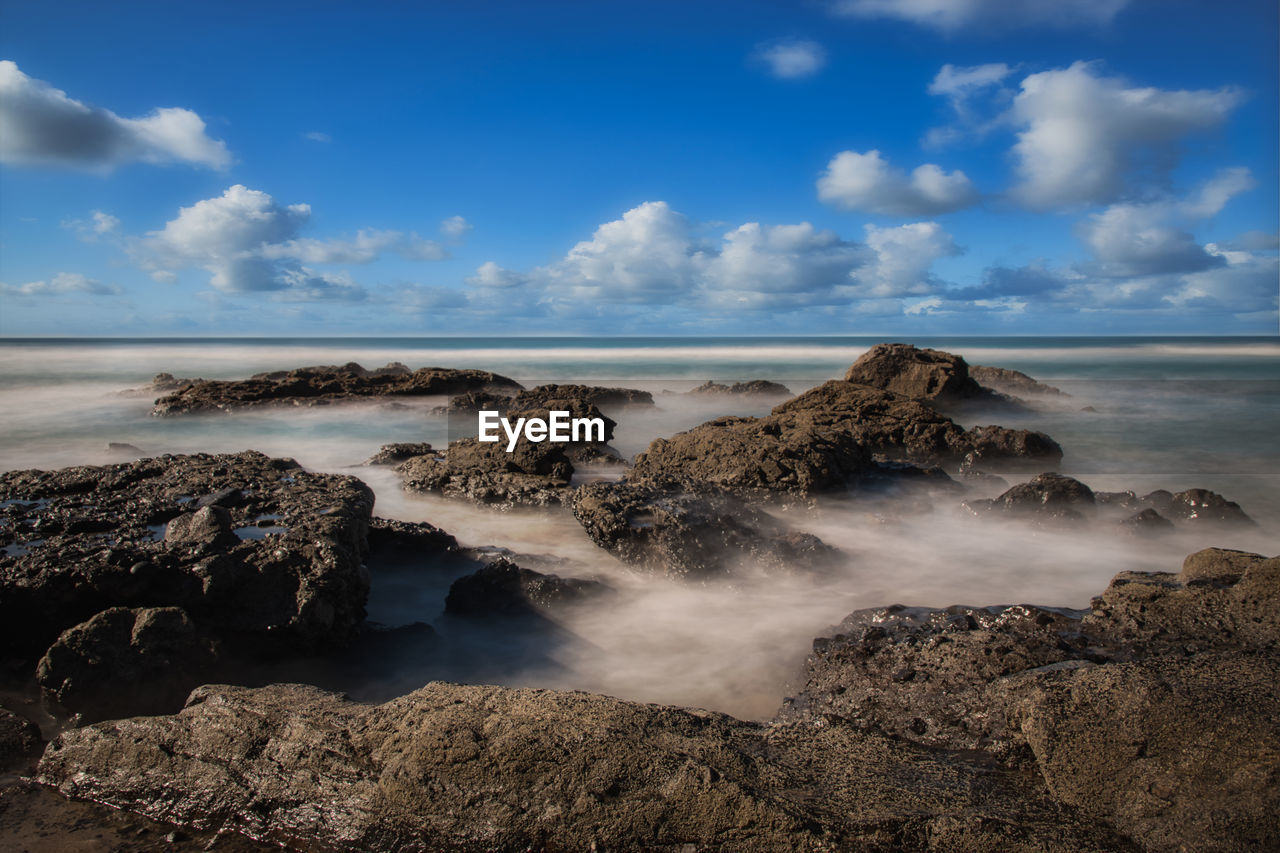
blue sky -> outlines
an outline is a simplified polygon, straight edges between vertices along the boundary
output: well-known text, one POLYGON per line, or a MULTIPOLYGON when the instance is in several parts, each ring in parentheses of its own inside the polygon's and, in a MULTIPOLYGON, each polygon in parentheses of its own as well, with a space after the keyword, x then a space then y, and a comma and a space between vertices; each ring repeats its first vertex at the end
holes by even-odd
POLYGON ((1270 0, 897 0, 389 3, 0 3, 0 335, 684 334, 1277 334, 1278 116, 1277 4, 1270 0))

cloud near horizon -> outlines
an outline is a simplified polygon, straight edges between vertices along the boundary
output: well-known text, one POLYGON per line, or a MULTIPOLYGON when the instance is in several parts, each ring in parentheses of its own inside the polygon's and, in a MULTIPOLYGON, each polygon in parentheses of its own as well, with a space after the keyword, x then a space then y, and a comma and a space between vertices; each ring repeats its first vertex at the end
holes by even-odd
POLYGON ((123 118, 106 109, 86 105, 46 82, 25 75, 12 60, 0 60, 0 162, 10 165, 75 168, 104 171, 132 162, 159 164, 180 163, 222 170, 231 165, 231 156, 224 142, 208 137, 204 120, 193 111, 179 107, 158 108, 142 118, 123 118))

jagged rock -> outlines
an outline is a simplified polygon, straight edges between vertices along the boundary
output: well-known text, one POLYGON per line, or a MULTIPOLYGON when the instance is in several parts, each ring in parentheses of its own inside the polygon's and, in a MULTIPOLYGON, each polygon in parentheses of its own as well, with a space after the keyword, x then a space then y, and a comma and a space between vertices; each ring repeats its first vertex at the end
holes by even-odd
POLYGON ((368 542, 370 563, 379 562, 402 562, 408 559, 421 560, 453 553, 459 550, 458 543, 452 535, 426 522, 409 522, 373 517, 369 523, 368 542))
POLYGON ((1053 473, 1042 473, 1028 482, 1014 486, 994 499, 965 501, 965 506, 977 516, 994 514, 1027 518, 1038 521, 1075 522, 1081 521, 1092 515, 1095 503, 1094 493, 1086 485, 1072 478, 1053 473))
POLYGON ((854 362, 844 377, 846 381, 892 392, 912 399, 935 401, 944 403, 987 398, 993 401, 1001 401, 1003 396, 984 388, 971 378, 968 365, 962 357, 941 351, 897 343, 876 344, 854 362))
POLYGON ((1171 518, 1184 523, 1253 526, 1253 520, 1243 512, 1238 503, 1231 501, 1216 493, 1205 489, 1190 489, 1172 495, 1166 512, 1171 518))
POLYGON ((457 616, 484 617, 495 615, 521 616, 578 604, 606 593, 610 588, 599 581, 561 577, 525 569, 506 559, 499 559, 455 581, 450 588, 445 605, 445 612, 457 616))
POLYGON ((112 717, 164 712, 179 707, 190 690, 207 679, 218 657, 217 644, 202 634, 185 612, 178 608, 115 608, 103 611, 86 622, 64 631, 37 665, 36 676, 47 697, 88 722, 112 717))
POLYGON ((1087 657, 1090 653, 1079 623, 1081 612, 1024 605, 982 608, 955 606, 940 610, 895 606, 856 611, 834 628, 832 637, 817 638, 805 666, 803 691, 785 701, 777 717, 784 722, 811 721, 831 715, 860 726, 942 748, 1005 750, 1011 737, 1001 714, 993 712, 992 684, 1019 672, 1087 657))
POLYGON ((839 559, 839 552, 812 535, 791 531, 773 517, 746 504, 727 490, 704 484, 646 481, 585 484, 574 493, 573 513, 593 541, 628 564, 674 577, 702 579, 731 574, 743 563, 757 564, 769 570, 807 570, 825 568, 839 559))
POLYGON ((552 505, 568 503, 570 490, 569 481, 574 469, 562 445, 545 442, 534 443, 521 438, 512 452, 506 452, 505 442, 481 443, 476 439, 468 438, 452 442, 445 453, 412 457, 395 468, 403 477, 404 488, 410 491, 437 492, 450 497, 461 497, 483 504, 509 507, 516 504, 537 505, 552 505))
POLYGON ((1200 551, 1187 557, 1179 574, 1134 572, 1122 572, 1115 577, 1105 592, 1092 602, 1092 613, 1084 619, 1084 628, 1091 633, 1122 645, 1170 643, 1180 648, 1188 642, 1200 648, 1245 647, 1267 649, 1280 647, 1280 558, 1266 559, 1260 555, 1217 548, 1200 551))
POLYGON ((651 406, 655 403, 650 392, 635 389, 571 384, 547 384, 519 392, 511 401, 512 408, 518 410, 529 410, 562 408, 561 403, 565 401, 577 401, 580 405, 607 408, 631 406, 651 406))
POLYGON ((373 494, 355 478, 307 473, 295 462, 249 451, 232 455, 167 456, 102 467, 73 467, 50 472, 30 470, 0 474, 0 557, 0 646, 32 664, 63 631, 110 607, 181 607, 200 625, 225 639, 235 638, 251 649, 284 648, 318 649, 342 643, 362 620, 369 581, 362 565, 373 494), (203 497, 215 501, 193 512, 203 497))
POLYGON ((1059 445, 1043 433, 992 426, 979 426, 967 431, 946 416, 919 402, 893 393, 845 381, 831 380, 773 408, 774 416, 786 415, 817 428, 840 431, 871 451, 902 461, 931 465, 957 463, 968 458, 964 467, 972 468, 977 462, 1004 468, 1053 465, 1062 459, 1062 451, 1059 445))
POLYGON ((1038 381, 1019 371, 1005 368, 977 365, 968 365, 968 376, 983 387, 1014 396, 1069 396, 1056 387, 1038 381))
POLYGON ((1173 531, 1174 524, 1153 509, 1148 508, 1135 513, 1118 523, 1123 529, 1138 536, 1151 537, 1158 537, 1173 531))
POLYGON ((698 395, 773 396, 791 396, 790 390, 782 384, 765 380, 753 380, 745 382, 735 382, 732 386, 709 381, 687 392, 691 395, 698 395))
POLYGON ((395 443, 382 446, 379 451, 362 464, 368 465, 396 465, 416 456, 429 455, 434 453, 432 445, 428 443, 420 442, 416 443, 395 443))
POLYGON ((33 765, 42 741, 39 729, 28 720, 0 706, 0 773, 16 770, 25 770, 28 765, 33 765))
POLYGON ((1050 804, 1038 779, 1001 770, 976 755, 931 750, 842 726, 761 726, 706 712, 639 704, 579 693, 433 683, 397 700, 370 707, 297 684, 254 689, 219 686, 198 688, 177 716, 119 720, 64 732, 46 749, 38 778, 69 795, 198 828, 212 826, 296 848, 340 851, 439 850, 749 850, 754 851, 1024 849, 1051 851, 1122 851, 1134 848, 1108 829, 1050 804))
POLYGON ((490 372, 428 367, 413 371, 398 362, 370 371, 353 362, 343 366, 321 366, 258 374, 246 380, 223 381, 195 380, 156 400, 152 415, 167 416, 198 412, 230 411, 263 406, 311 406, 363 399, 459 394, 469 391, 505 389, 520 390, 521 386, 513 380, 490 372))

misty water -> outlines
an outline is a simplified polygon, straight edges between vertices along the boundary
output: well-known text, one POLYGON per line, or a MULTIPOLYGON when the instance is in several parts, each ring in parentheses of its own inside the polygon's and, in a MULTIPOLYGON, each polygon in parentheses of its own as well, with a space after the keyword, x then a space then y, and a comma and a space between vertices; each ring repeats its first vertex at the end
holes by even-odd
POLYGON ((306 365, 359 363, 489 369, 530 386, 554 381, 620 385, 652 391, 657 407, 622 412, 613 445, 628 458, 652 441, 724 414, 764 415, 772 401, 682 395, 702 381, 774 380, 797 393, 842 373, 875 340, 851 338, 706 339, 550 339, 139 341, 0 341, 0 470, 120 462, 106 450, 108 441, 133 444, 146 454, 254 451, 293 458, 311 470, 356 475, 374 488, 378 516, 436 524, 468 546, 494 546, 541 557, 531 569, 605 580, 619 594, 561 614, 534 633, 515 631, 499 620, 478 624, 443 616, 443 600, 457 570, 374 571, 368 618, 386 627, 428 622, 437 632, 429 649, 390 650, 366 679, 344 684, 358 698, 384 698, 433 678, 589 690, 631 699, 705 707, 749 718, 769 718, 794 684, 812 641, 854 609, 899 603, 918 605, 1033 603, 1082 609, 1119 570, 1176 571, 1186 553, 1211 545, 1275 554, 1280 547, 1280 343, 1273 339, 915 339, 910 342, 960 353, 972 363, 1016 368, 1061 388, 1070 397, 1044 399, 1037 412, 1016 416, 966 413, 963 425, 990 423, 1045 431, 1066 450, 1060 470, 1097 490, 1210 488, 1239 503, 1259 526, 1246 530, 1184 529, 1160 541, 1126 537, 1101 524, 1082 530, 1039 530, 1021 524, 975 521, 952 496, 910 515, 887 512, 874 501, 833 497, 775 512, 795 527, 814 533, 847 555, 839 570, 819 576, 766 574, 747 567, 730 583, 688 584, 633 571, 594 545, 567 510, 493 510, 439 497, 405 494, 393 470, 360 465, 384 443, 409 441, 447 442, 445 419, 429 412, 441 399, 159 419, 150 417, 151 395, 120 393, 147 385, 154 374, 227 379, 306 365))

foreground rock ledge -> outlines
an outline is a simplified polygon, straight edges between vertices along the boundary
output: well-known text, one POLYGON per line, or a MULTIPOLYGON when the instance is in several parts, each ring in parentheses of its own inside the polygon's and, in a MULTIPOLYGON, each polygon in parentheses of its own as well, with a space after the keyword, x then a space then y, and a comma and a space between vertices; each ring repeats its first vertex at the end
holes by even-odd
POLYGON ((627 702, 585 693, 435 684, 380 706, 360 705, 311 687, 284 684, 255 690, 217 685, 196 689, 178 716, 122 720, 66 732, 49 745, 38 778, 65 793, 196 828, 234 830, 254 838, 308 850, 586 850, 590 849, 665 850, 886 850, 1024 849, 1090 851, 1134 849, 1108 830, 1049 803, 1038 780, 1002 770, 978 755, 942 752, 836 725, 772 727, 743 722, 723 715, 627 702))

